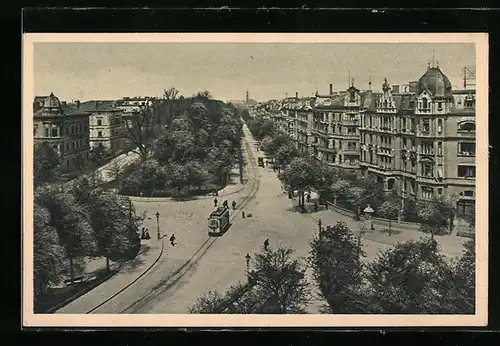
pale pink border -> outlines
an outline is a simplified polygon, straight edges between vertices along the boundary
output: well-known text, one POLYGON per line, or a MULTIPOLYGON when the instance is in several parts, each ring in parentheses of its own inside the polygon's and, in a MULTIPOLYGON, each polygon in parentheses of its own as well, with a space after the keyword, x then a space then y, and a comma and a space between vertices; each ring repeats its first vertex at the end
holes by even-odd
POLYGON ((488 98, 488 33, 443 33, 421 34, 412 33, 392 34, 366 34, 354 33, 332 34, 275 34, 249 33, 215 34, 202 33, 148 34, 133 33, 123 34, 72 34, 68 33, 54 34, 39 34, 24 34, 22 47, 23 57, 22 81, 23 109, 22 119, 23 129, 22 156, 23 160, 22 187, 23 300, 22 317, 24 326, 98 327, 103 326, 158 327, 300 327, 326 327, 331 326, 356 327, 411 326, 487 326, 488 278, 488 98), (32 172, 33 162, 32 111, 31 106, 33 98, 33 46, 35 42, 235 42, 345 43, 392 43, 396 42, 431 43, 475 43, 476 50, 477 118, 476 156, 477 164, 476 194, 482 198, 476 198, 477 222, 477 230, 476 314, 471 316, 451 315, 300 315, 102 315, 75 315, 33 314, 33 290, 32 286, 33 270, 33 181, 32 172))

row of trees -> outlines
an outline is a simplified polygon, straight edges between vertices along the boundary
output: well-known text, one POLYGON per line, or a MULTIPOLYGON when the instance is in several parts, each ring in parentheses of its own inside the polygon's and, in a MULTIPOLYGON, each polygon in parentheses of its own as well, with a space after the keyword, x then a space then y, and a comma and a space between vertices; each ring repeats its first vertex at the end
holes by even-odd
POLYGON ((34 284, 35 310, 39 306, 38 302, 42 301, 51 286, 55 285, 68 276, 73 279, 77 273, 83 271, 86 257, 105 257, 108 271, 110 261, 124 261, 134 259, 140 248, 139 227, 144 217, 137 215, 129 200, 112 192, 106 191, 99 187, 101 182, 96 174, 78 178, 69 183, 58 184, 61 171, 61 158, 46 142, 35 145, 34 154, 34 182, 35 186, 34 203, 34 284))
POLYGON ((221 313, 221 307, 225 307, 224 312, 245 314, 262 313, 304 313, 311 300, 311 283, 316 286, 325 304, 322 312, 333 314, 473 314, 475 310, 475 245, 472 240, 466 243, 461 257, 451 261, 445 257, 434 239, 429 238, 397 244, 394 248, 382 252, 370 263, 363 262, 364 252, 356 235, 343 223, 339 223, 322 231, 320 235, 311 241, 311 252, 306 262, 292 257, 293 250, 288 248, 268 249, 255 255, 255 268, 248 277, 254 288, 241 295, 243 283, 232 287, 223 295, 212 291, 199 298, 191 309, 191 313, 221 313), (309 266, 313 271, 313 282, 308 282, 305 271, 309 266))
POLYGON ((125 261, 134 259, 139 251, 140 247, 139 227, 145 216, 137 215, 133 206, 129 199, 112 192, 104 191, 88 178, 81 178, 69 186, 55 186, 47 185, 39 187, 35 192, 34 207, 34 265, 35 303, 46 294, 50 286, 60 283, 62 279, 67 277, 74 279, 76 274, 83 269, 86 257, 104 257, 109 271, 109 261, 125 261))
MULTIPOLYGON (((402 203, 401 198, 394 193, 388 193, 384 191, 383 186, 377 179, 360 177, 354 174, 334 168, 309 156, 298 152, 291 138, 285 133, 277 129, 270 118, 259 115, 252 119, 249 115, 244 118, 256 139, 261 140, 261 147, 266 153, 275 160, 281 182, 291 191, 299 190, 299 204, 304 212, 304 197, 305 191, 316 190, 320 197, 320 204, 330 201, 342 207, 352 211, 359 217, 363 208, 369 205, 375 210, 374 216, 395 220, 399 219, 411 222, 417 222, 421 224, 421 230, 433 234, 440 234, 451 232, 455 210, 453 202, 442 197, 429 201, 417 201, 409 197, 402 203)), ((474 219, 470 217, 469 224, 474 225, 474 219)))
POLYGON ((201 92, 190 98, 185 99, 177 106, 178 115, 172 121, 163 135, 156 139, 147 155, 141 155, 142 160, 140 164, 135 167, 121 183, 120 190, 123 194, 134 195, 150 195, 173 194, 179 196, 184 192, 191 193, 213 191, 227 184, 232 167, 237 163, 242 164, 241 154, 242 123, 233 107, 218 100, 213 100, 209 92, 201 92))

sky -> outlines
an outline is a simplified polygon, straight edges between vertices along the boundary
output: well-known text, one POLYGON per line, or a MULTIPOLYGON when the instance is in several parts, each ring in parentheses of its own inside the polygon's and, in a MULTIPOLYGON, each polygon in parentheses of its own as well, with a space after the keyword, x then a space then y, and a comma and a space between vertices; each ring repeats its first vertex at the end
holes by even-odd
POLYGON ((385 77, 390 84, 407 84, 411 80, 418 80, 425 72, 434 54, 434 61, 448 77, 454 87, 462 87, 462 70, 464 66, 475 69, 475 52, 473 43, 434 44, 424 43, 205 43, 34 43, 34 89, 35 95, 47 95, 53 92, 61 101, 82 100, 106 100, 117 99, 127 96, 161 96, 165 88, 176 87, 182 95, 189 96, 203 90, 209 90, 214 98, 222 100, 243 100, 247 89, 251 98, 260 101, 283 98, 288 95, 312 96, 317 89, 320 94, 327 94, 331 82, 335 91, 346 90, 350 75, 358 89, 366 90, 371 79, 373 90, 380 90, 385 77))

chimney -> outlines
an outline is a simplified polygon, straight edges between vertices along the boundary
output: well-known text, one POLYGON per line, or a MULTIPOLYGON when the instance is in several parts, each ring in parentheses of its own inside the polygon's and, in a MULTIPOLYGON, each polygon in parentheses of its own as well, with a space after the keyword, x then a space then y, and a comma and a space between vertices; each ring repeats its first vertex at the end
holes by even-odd
POLYGON ((330 84, 329 87, 329 93, 331 97, 333 94, 333 84, 330 84))
POLYGON ((77 108, 80 108, 80 102, 81 101, 77 100, 75 102, 77 108))
POLYGON ((400 92, 400 88, 398 84, 394 84, 393 87, 393 93, 398 94, 400 92))
POLYGON ((298 99, 299 98, 298 93, 297 91, 296 94, 295 98, 298 99))
POLYGON ((64 107, 65 105, 66 107, 67 103, 66 101, 62 101, 61 103, 64 107))
POLYGON ((416 93, 417 91, 417 83, 419 82, 415 81, 410 81, 409 84, 409 92, 412 93, 416 93))

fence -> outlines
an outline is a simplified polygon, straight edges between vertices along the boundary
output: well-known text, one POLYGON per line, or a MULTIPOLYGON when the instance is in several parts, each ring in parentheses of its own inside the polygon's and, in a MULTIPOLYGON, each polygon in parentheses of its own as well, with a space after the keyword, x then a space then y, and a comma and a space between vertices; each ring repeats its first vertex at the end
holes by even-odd
MULTIPOLYGON (((420 223, 407 222, 403 221, 392 220, 381 218, 372 218, 374 227, 375 226, 389 227, 389 223, 391 223, 392 227, 396 227, 397 229, 406 230, 418 231, 420 228, 420 223)), ((336 205, 330 202, 327 202, 330 208, 334 210, 338 213, 345 216, 351 217, 355 218, 355 213, 349 210, 336 205)))

